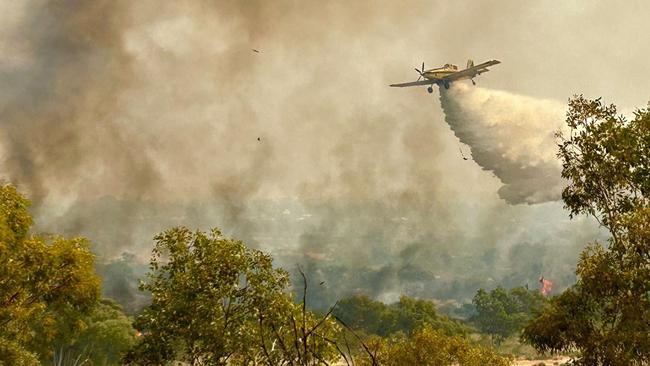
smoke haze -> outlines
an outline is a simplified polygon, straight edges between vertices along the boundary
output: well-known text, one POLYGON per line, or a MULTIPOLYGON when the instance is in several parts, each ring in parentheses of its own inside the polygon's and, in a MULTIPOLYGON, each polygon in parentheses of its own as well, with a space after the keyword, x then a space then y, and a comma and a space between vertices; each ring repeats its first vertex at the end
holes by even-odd
POLYGON ((542 272, 560 288, 571 283, 578 252, 585 243, 600 234, 596 224, 585 218, 570 221, 556 199, 562 185, 553 156, 552 133, 562 124, 564 101, 576 91, 628 106, 646 105, 643 85, 649 85, 650 70, 638 34, 646 34, 645 1, 626 6, 569 2, 549 6, 505 0, 494 4, 405 2, 177 1, 61 1, 29 0, 0 3, 0 163, 5 177, 33 199, 38 230, 90 237, 100 258, 109 261, 129 251, 141 261, 149 258, 152 235, 175 224, 206 229, 215 226, 252 246, 269 251, 289 270, 301 263, 314 281, 327 281, 314 303, 325 305, 344 294, 362 292, 389 301, 404 292, 414 296, 468 298, 481 286, 533 284, 542 272), (504 62, 479 78, 480 89, 459 83, 436 100, 419 88, 393 89, 388 84, 417 78, 412 68, 425 60, 427 68, 450 62, 463 65, 469 56, 477 61, 495 58, 504 62), (620 63, 627 65, 616 80, 602 69, 620 63), (459 154, 459 143, 469 144, 473 160, 464 161, 459 154), (583 42, 586 35, 598 43, 583 42))

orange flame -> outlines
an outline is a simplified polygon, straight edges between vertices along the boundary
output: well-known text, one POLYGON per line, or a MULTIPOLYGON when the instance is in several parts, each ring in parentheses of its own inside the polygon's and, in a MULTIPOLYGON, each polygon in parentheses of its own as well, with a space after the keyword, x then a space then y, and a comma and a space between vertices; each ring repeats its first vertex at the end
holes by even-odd
POLYGON ((549 295, 552 290, 553 286, 553 282, 544 278, 545 277, 541 277, 540 279, 541 287, 540 291, 542 295, 547 296, 549 295))

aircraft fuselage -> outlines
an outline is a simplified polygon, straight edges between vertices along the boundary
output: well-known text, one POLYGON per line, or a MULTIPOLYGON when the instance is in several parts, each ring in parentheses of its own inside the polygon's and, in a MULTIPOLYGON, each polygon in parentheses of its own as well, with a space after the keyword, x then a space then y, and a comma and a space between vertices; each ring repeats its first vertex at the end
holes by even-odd
MULTIPOLYGON (((443 67, 439 68, 431 69, 424 71, 422 74, 423 77, 430 80, 442 79, 446 77, 459 71, 458 67, 454 65, 448 64, 443 67)), ((472 74, 460 77, 456 80, 469 79, 474 77, 480 73, 478 72, 472 74)))

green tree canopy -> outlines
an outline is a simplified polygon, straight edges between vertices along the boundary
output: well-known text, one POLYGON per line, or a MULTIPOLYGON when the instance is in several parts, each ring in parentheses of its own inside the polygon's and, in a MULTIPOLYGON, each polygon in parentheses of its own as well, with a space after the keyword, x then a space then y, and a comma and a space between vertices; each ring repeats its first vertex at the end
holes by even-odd
POLYGON ((142 340, 125 359, 130 364, 162 364, 169 361, 182 361, 194 365, 224 365, 230 362, 241 365, 254 364, 282 364, 307 365, 337 358, 336 351, 331 341, 337 326, 329 319, 318 320, 302 306, 295 305, 287 290, 289 284, 288 275, 285 270, 273 268, 271 256, 262 252, 247 249, 242 242, 224 238, 217 229, 208 233, 192 232, 186 228, 174 228, 155 236, 155 245, 146 282, 140 287, 152 294, 152 302, 136 320, 136 325, 143 333, 142 340))
POLYGON ((385 337, 397 332, 411 333, 415 330, 427 325, 451 335, 460 335, 465 334, 470 330, 459 321, 453 320, 444 315, 437 312, 435 305, 432 301, 412 298, 407 296, 401 296, 397 303, 387 305, 363 295, 346 298, 340 301, 334 310, 334 314, 347 325, 354 329, 361 330, 367 333, 385 337))
POLYGON ((523 338, 541 351, 559 352, 578 349, 581 355, 579 363, 585 365, 650 365, 650 119, 649 109, 638 110, 631 122, 618 115, 614 105, 605 105, 599 100, 588 100, 579 96, 570 100, 567 122, 571 132, 561 136, 560 155, 563 165, 563 175, 570 183, 563 192, 563 200, 571 215, 587 214, 596 218, 612 235, 606 246, 592 242, 581 254, 576 271, 578 278, 576 285, 562 293, 524 330, 523 338))
POLYGON ((544 304, 546 300, 539 292, 520 287, 514 288, 508 291, 500 286, 495 289, 488 292, 482 289, 478 290, 477 294, 473 298, 476 314, 470 319, 477 327, 482 332, 490 335, 494 341, 498 344, 508 337, 519 332, 523 327, 532 317, 533 313, 541 308, 544 304))
POLYGON ((132 320, 125 315, 120 305, 110 299, 102 299, 89 316, 84 320, 86 327, 76 335, 70 345, 60 347, 58 356, 62 359, 78 357, 82 360, 88 360, 94 365, 120 365, 122 357, 136 344, 136 332, 132 325, 132 320))
POLYGON ((12 185, 1 185, 0 190, 0 344, 13 352, 0 352, 0 362, 11 364, 29 363, 34 355, 44 362, 50 362, 58 345, 66 342, 76 332, 84 327, 83 318, 91 312, 99 297, 99 278, 94 274, 93 263, 94 257, 90 251, 88 241, 82 238, 66 239, 59 237, 49 237, 30 235, 32 220, 28 210, 30 203, 12 185), (14 358, 8 360, 5 356, 14 358))
POLYGON ((362 330, 367 333, 385 336, 394 330, 395 326, 395 317, 393 313, 386 305, 379 301, 374 300, 364 295, 360 295, 347 298, 340 300, 333 313, 346 324, 356 330, 362 330))

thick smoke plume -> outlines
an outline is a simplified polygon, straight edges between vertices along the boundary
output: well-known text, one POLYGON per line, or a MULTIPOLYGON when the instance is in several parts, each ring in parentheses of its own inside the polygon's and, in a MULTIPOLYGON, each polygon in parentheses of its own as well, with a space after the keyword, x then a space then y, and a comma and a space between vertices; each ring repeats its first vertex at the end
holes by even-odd
POLYGON ((59 1, 23 3, 30 12, 18 26, 2 38, 21 44, 20 49, 25 55, 24 59, 14 65, 1 65, 2 92, 2 141, 4 153, 3 166, 12 182, 28 192, 35 205, 39 207, 50 194, 56 194, 58 199, 74 200, 84 196, 102 194, 101 186, 112 186, 112 193, 122 197, 139 198, 149 191, 157 178, 157 174, 145 151, 135 140, 124 131, 117 116, 120 95, 132 79, 131 58, 122 48, 122 30, 128 25, 127 8, 124 3, 107 0, 94 1, 59 1))
POLYGON ((445 115, 445 119, 461 142, 470 146, 473 158, 483 169, 491 171, 500 179, 503 185, 498 192, 499 196, 511 204, 526 203, 531 204, 559 200, 565 183, 561 176, 562 167, 557 156, 558 149, 555 135, 564 125, 565 106, 561 103, 549 100, 542 100, 506 92, 476 87, 461 83, 456 83, 449 89, 440 88, 440 100, 445 115))

